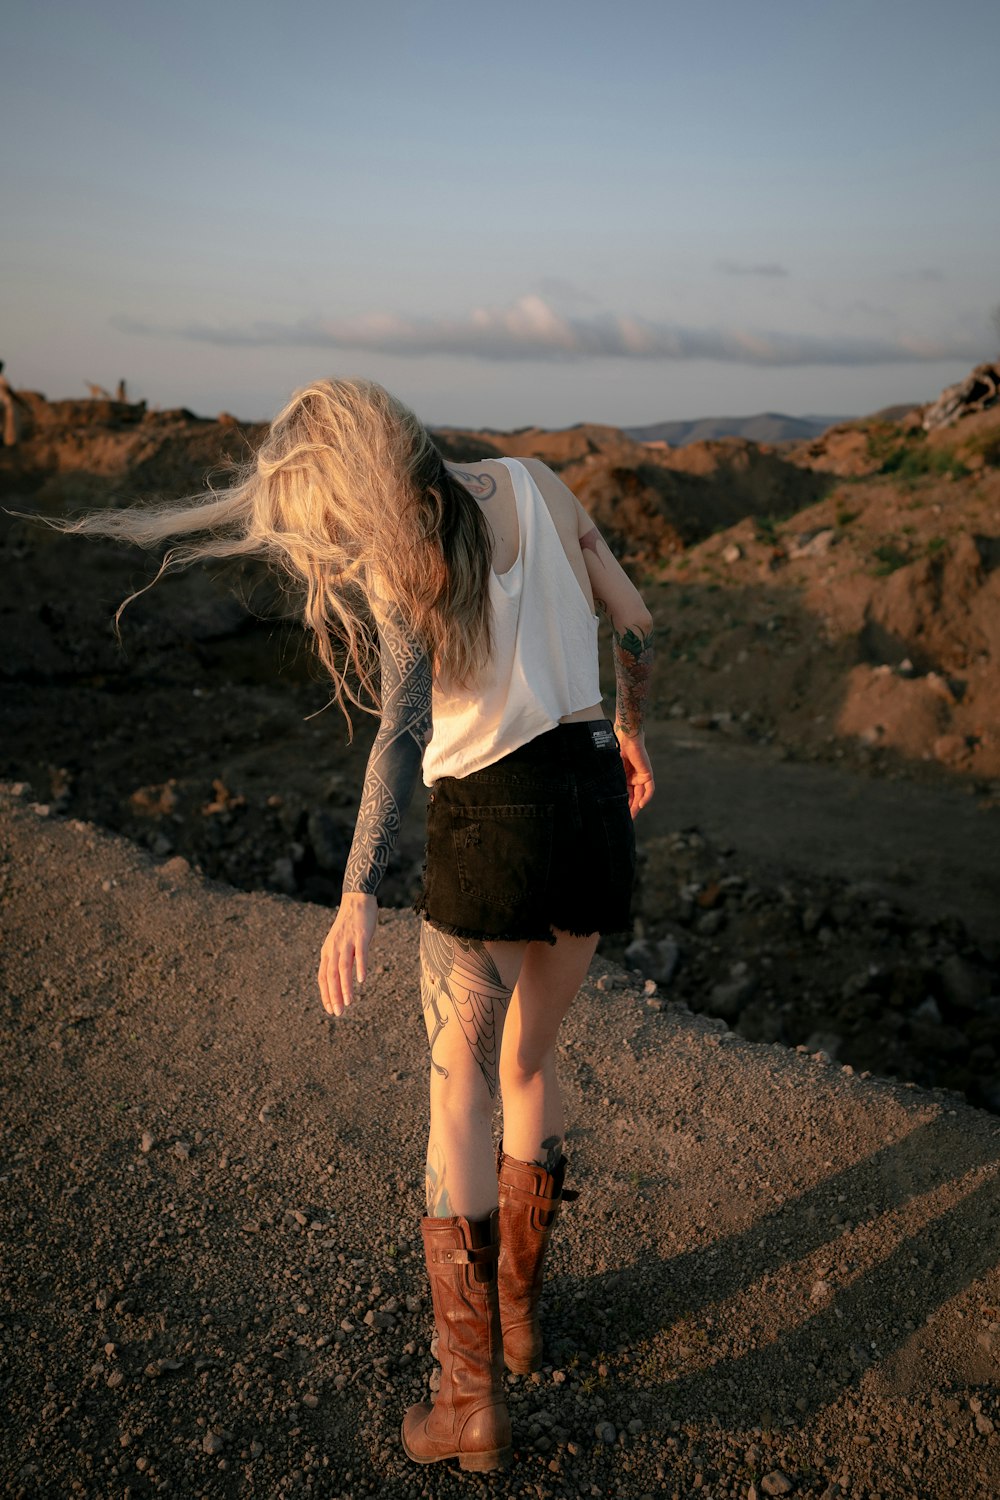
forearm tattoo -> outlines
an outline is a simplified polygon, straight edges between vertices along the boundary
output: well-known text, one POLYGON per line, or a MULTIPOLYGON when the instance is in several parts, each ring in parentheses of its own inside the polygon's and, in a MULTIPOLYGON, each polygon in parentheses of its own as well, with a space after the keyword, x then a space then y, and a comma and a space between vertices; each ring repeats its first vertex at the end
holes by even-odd
POLYGON ((628 627, 622 634, 614 629, 613 650, 616 679, 616 724, 628 737, 637 735, 642 731, 645 704, 648 696, 654 651, 652 629, 643 636, 628 627))
MULTIPOLYGON (((613 655, 616 679, 616 724, 626 735, 633 736, 642 732, 644 707, 648 695, 654 651, 652 628, 646 634, 637 634, 630 626, 620 633, 612 620, 613 638, 613 655)), ((595 525, 578 540, 582 550, 591 550, 603 566, 599 548, 607 546, 595 525)), ((611 620, 610 613, 605 600, 595 596, 595 606, 611 620)))
POLYGON ((430 1039, 432 1064, 440 1075, 447 1077, 447 1070, 433 1060, 433 1046, 451 1014, 456 1016, 469 1047, 484 1076, 491 1099, 496 1096, 500 1047, 504 1020, 512 991, 504 982, 492 958, 481 941, 446 935, 425 922, 421 928, 420 949, 422 1006, 430 1029, 429 1015, 434 1015, 434 1024, 430 1039), (442 1001, 450 1002, 450 1012, 446 1005, 442 1016, 442 1001))
POLYGON ((381 722, 369 756, 357 822, 343 882, 343 892, 376 893, 399 835, 401 817, 411 799, 420 771, 423 752, 431 731, 431 666, 425 649, 406 635, 396 620, 379 628, 381 662, 381 722))

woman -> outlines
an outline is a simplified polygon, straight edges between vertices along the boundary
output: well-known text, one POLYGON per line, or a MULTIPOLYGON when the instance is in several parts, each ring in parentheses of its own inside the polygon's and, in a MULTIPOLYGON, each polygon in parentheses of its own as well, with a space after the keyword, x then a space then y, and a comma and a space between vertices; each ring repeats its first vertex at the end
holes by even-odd
POLYGON ((641 731, 651 660, 651 618, 638 594, 570 490, 539 460, 491 459, 468 465, 447 464, 414 414, 372 381, 324 379, 300 390, 276 419, 240 483, 193 506, 110 512, 71 524, 148 543, 208 531, 168 553, 159 571, 207 556, 260 555, 305 585, 304 614, 345 713, 380 669, 380 725, 370 756, 339 909, 322 949, 318 980, 326 1012, 340 1017, 365 977, 377 916, 376 893, 421 769, 430 793, 420 946, 420 991, 430 1050, 430 1125, 422 1234, 437 1331, 441 1380, 435 1400, 409 1408, 401 1425, 404 1450, 418 1464, 458 1458, 461 1468, 488 1472, 509 1462, 512 1442, 501 1369, 527 1374, 542 1363, 538 1303, 544 1257, 564 1189, 564 1119, 554 1060, 558 1029, 587 971, 600 933, 625 929, 634 867, 633 817, 652 797, 653 778, 641 731), (615 730, 601 709, 595 604, 612 620, 617 689, 615 730), (504 1106, 503 1142, 493 1161, 491 1123, 498 1086, 504 1106))

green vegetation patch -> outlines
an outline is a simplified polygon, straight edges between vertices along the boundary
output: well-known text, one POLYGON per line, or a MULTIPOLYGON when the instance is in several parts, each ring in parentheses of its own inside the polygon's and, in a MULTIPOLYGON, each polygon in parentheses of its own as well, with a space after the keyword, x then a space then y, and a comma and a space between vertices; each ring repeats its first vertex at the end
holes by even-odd
POLYGON ((900 445, 900 429, 895 423, 876 423, 867 429, 866 438, 867 455, 872 461, 878 463, 883 470, 886 462, 900 445))
POLYGON ((1000 467, 1000 432, 987 432, 970 439, 964 446, 967 452, 981 455, 985 464, 991 467, 1000 467))
POLYGON ((970 472, 966 465, 959 460, 951 449, 928 446, 925 441, 901 444, 887 455, 880 468, 880 473, 894 475, 904 482, 912 482, 925 477, 945 477, 962 478, 970 472))
POLYGON ((875 576, 882 576, 890 574, 910 561, 909 555, 894 544, 890 542, 881 544, 874 548, 872 555, 874 562, 872 571, 875 576))
POLYGON ((773 515, 769 514, 762 517, 755 517, 753 523, 755 540, 770 546, 777 546, 780 541, 780 533, 778 527, 778 518, 773 515))

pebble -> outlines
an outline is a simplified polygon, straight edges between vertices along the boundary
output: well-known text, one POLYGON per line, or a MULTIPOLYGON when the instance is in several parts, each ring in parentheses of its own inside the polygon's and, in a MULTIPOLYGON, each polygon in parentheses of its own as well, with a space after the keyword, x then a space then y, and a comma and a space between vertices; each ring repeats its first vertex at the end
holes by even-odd
POLYGON ((595 1434, 599 1442, 606 1445, 613 1445, 617 1439, 617 1433, 613 1424, 607 1420, 596 1423, 595 1434))
POLYGON ((224 1441, 221 1435, 209 1429, 205 1434, 202 1440, 202 1447, 203 1451, 211 1455, 216 1455, 222 1453, 224 1449, 224 1441))
POLYGON ((713 936, 720 932, 726 923, 726 914, 722 908, 716 908, 702 912, 698 917, 695 926, 700 936, 713 936))
POLYGON ((637 939, 629 944, 624 953, 625 963, 630 967, 638 969, 646 978, 645 995, 654 994, 656 986, 669 984, 677 969, 680 959, 680 947, 672 937, 655 942, 645 939, 637 939), (651 982, 654 989, 648 988, 651 982))
POLYGON ((713 985, 704 1008, 709 1014, 728 1020, 735 1020, 756 990, 757 982, 752 973, 713 985))
POLYGON ((381 1312, 370 1309, 364 1316, 363 1323, 376 1330, 382 1331, 394 1328, 395 1320, 391 1314, 381 1312))
POLYGON ((149 1130, 143 1131, 140 1142, 140 1149, 144 1154, 148 1154, 153 1148, 156 1143, 154 1135, 149 1130))
POLYGON ((766 1495, 777 1496, 790 1494, 794 1489, 793 1481, 781 1470, 776 1469, 763 1476, 761 1483, 761 1488, 766 1495))

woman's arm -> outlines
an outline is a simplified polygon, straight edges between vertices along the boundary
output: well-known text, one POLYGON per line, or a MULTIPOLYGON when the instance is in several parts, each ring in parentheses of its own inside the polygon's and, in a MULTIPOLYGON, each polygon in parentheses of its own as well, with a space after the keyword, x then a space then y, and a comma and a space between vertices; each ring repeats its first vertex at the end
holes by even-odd
POLYGON ((390 619, 379 626, 381 665, 381 722, 370 752, 355 831, 345 872, 341 905, 323 947, 318 978, 324 1009, 337 1017, 352 1000, 355 972, 360 983, 365 979, 368 952, 377 921, 376 893, 398 838, 402 816, 412 799, 431 726, 431 667, 424 648, 407 636, 399 619, 390 619))
POLYGON ((615 729, 625 767, 631 813, 633 817, 652 799, 655 782, 644 740, 644 719, 654 656, 652 616, 585 511, 580 506, 582 531, 579 539, 594 592, 595 605, 609 617, 613 635, 612 649, 616 679, 615 729))
POLYGON ((375 894, 399 835, 401 817, 413 795, 431 725, 431 669, 425 650, 405 634, 398 619, 379 626, 381 664, 381 723, 370 752, 356 826, 343 883, 344 893, 375 894))
POLYGON ((568 486, 541 459, 522 460, 543 493, 566 548, 571 547, 574 535, 580 548, 596 607, 608 617, 612 628, 616 686, 615 727, 625 768, 633 817, 653 797, 654 780, 642 733, 653 659, 653 620, 642 598, 587 513, 568 486))

